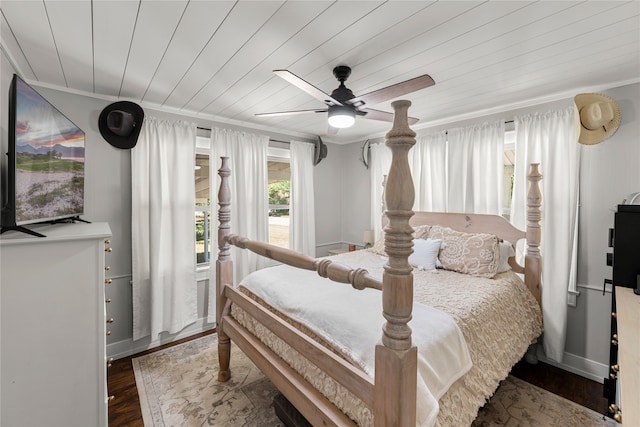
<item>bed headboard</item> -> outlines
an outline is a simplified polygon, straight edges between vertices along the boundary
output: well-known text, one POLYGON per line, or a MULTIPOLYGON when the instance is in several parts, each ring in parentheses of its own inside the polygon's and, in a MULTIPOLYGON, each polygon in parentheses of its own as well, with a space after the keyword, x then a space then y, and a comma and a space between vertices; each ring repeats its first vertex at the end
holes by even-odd
POLYGON ((527 201, 527 228, 525 232, 514 226, 502 216, 487 214, 452 213, 434 212, 415 212, 409 222, 412 227, 416 227, 420 225, 438 225, 450 228, 457 231, 469 233, 484 233, 493 234, 515 246, 519 240, 526 239, 527 247, 524 266, 519 265, 513 256, 508 262, 514 271, 525 275, 525 283, 538 302, 541 303, 541 264, 539 247, 541 235, 540 229, 541 209, 541 194, 538 183, 542 177, 538 170, 539 164, 531 164, 529 173, 527 178, 529 182, 529 191, 527 201))
POLYGON ((451 228, 458 231, 469 233, 491 233, 510 243, 515 244, 518 240, 526 238, 526 233, 516 228, 508 221, 503 217, 497 215, 479 214, 455 213, 423 212, 415 212, 414 216, 411 218, 410 223, 413 227, 424 224, 437 225, 451 228))

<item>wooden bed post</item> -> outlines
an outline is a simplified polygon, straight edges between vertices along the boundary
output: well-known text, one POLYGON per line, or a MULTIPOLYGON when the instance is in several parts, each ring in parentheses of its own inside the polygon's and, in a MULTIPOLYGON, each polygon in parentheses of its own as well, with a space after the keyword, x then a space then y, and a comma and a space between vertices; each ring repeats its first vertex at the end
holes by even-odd
POLYGON ((218 194, 218 203, 220 207, 218 211, 219 226, 218 229, 218 242, 219 254, 216 263, 216 323, 218 338, 219 368, 218 381, 225 382, 229 380, 230 376, 230 353, 231 347, 229 338, 222 330, 221 324, 227 302, 227 299, 224 293, 224 285, 233 283, 233 264, 230 255, 230 246, 226 239, 230 232, 231 208, 230 210, 231 196, 230 189, 228 180, 231 173, 228 163, 229 157, 221 157, 222 162, 218 173, 221 178, 221 183, 218 194))
POLYGON ((383 314, 386 320, 383 327, 382 344, 377 344, 375 352, 375 375, 374 418, 376 427, 414 427, 416 423, 417 349, 411 340, 411 330, 407 323, 411 320, 413 301, 413 279, 412 268, 408 262, 408 257, 412 252, 412 238, 413 228, 409 225, 415 196, 408 160, 408 152, 415 143, 415 133, 408 126, 408 108, 412 104, 408 101, 396 101, 392 103, 395 113, 393 126, 386 136, 386 144, 392 151, 392 161, 386 185, 385 196, 386 216, 389 224, 384 228, 385 238, 385 248, 389 261, 384 265, 382 294, 383 302, 383 314))
POLYGON ((527 251, 525 257, 525 282, 534 295, 534 296, 541 306, 541 260, 539 247, 541 239, 541 230, 540 226, 541 216, 541 192, 539 186, 539 182, 542 177, 539 171, 539 163, 531 163, 528 178, 530 185, 527 200, 527 227, 526 231, 527 251))

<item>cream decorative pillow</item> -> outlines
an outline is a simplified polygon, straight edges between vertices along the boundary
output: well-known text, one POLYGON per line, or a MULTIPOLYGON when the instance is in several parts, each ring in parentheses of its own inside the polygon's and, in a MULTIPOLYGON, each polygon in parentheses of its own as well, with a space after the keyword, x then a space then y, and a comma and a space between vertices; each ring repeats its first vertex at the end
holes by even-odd
MULTIPOLYGON (((431 226, 427 225, 422 225, 414 228, 414 239, 427 239, 431 226)), ((384 231, 383 234, 375 243, 371 248, 368 248, 373 252, 383 256, 387 256, 385 251, 384 238, 384 231)))
POLYGON ((430 225, 419 225, 421 226, 414 227, 414 239, 427 239, 429 236, 429 234, 431 227, 430 225))
POLYGON ((500 239, 495 235, 480 233, 474 234, 455 231, 448 227, 432 226, 429 234, 429 238, 434 239, 442 239, 443 245, 439 255, 439 259, 444 269, 450 270, 475 276, 493 278, 496 274, 498 270, 500 258, 500 239))
POLYGON ((375 243, 371 248, 369 248, 371 251, 377 254, 384 256, 386 256, 384 241, 384 233, 375 243))

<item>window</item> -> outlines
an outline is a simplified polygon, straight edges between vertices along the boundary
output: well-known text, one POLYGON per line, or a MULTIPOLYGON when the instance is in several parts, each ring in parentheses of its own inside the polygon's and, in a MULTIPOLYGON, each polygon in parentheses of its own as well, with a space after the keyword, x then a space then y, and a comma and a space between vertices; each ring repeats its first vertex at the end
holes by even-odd
POLYGON ((269 243, 280 247, 289 248, 289 243, 290 223, 289 219, 290 197, 290 186, 291 172, 289 160, 289 150, 274 148, 270 147, 268 161, 268 186, 269 212, 268 225, 269 243))
MULTIPOLYGON (((268 185, 269 209, 269 243, 282 247, 289 248, 289 219, 290 185, 291 174, 289 149, 269 147, 268 152, 268 185)), ((217 233, 217 222, 214 215, 212 222, 212 214, 210 194, 210 181, 209 138, 198 137, 196 142, 195 177, 195 247, 197 264, 202 266, 209 263, 216 254, 217 248, 211 248, 211 233, 217 233)))
POLYGON ((209 263, 211 258, 211 216, 209 164, 209 158, 208 154, 197 153, 195 161, 195 223, 196 227, 195 244, 197 264, 209 263))
POLYGON ((503 181, 502 216, 509 220, 510 218, 510 212, 512 200, 514 173, 515 155, 515 131, 506 131, 505 134, 504 158, 503 181))

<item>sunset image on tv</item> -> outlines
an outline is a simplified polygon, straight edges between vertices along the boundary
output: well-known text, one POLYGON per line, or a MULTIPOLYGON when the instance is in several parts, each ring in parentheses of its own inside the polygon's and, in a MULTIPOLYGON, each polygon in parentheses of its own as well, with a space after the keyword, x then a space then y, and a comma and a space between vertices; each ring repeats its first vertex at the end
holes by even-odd
POLYGON ((75 125, 34 90, 21 80, 17 78, 16 119, 16 128, 15 132, 16 142, 16 196, 15 200, 17 224, 62 218, 82 214, 84 201, 84 155, 85 133, 75 125))

